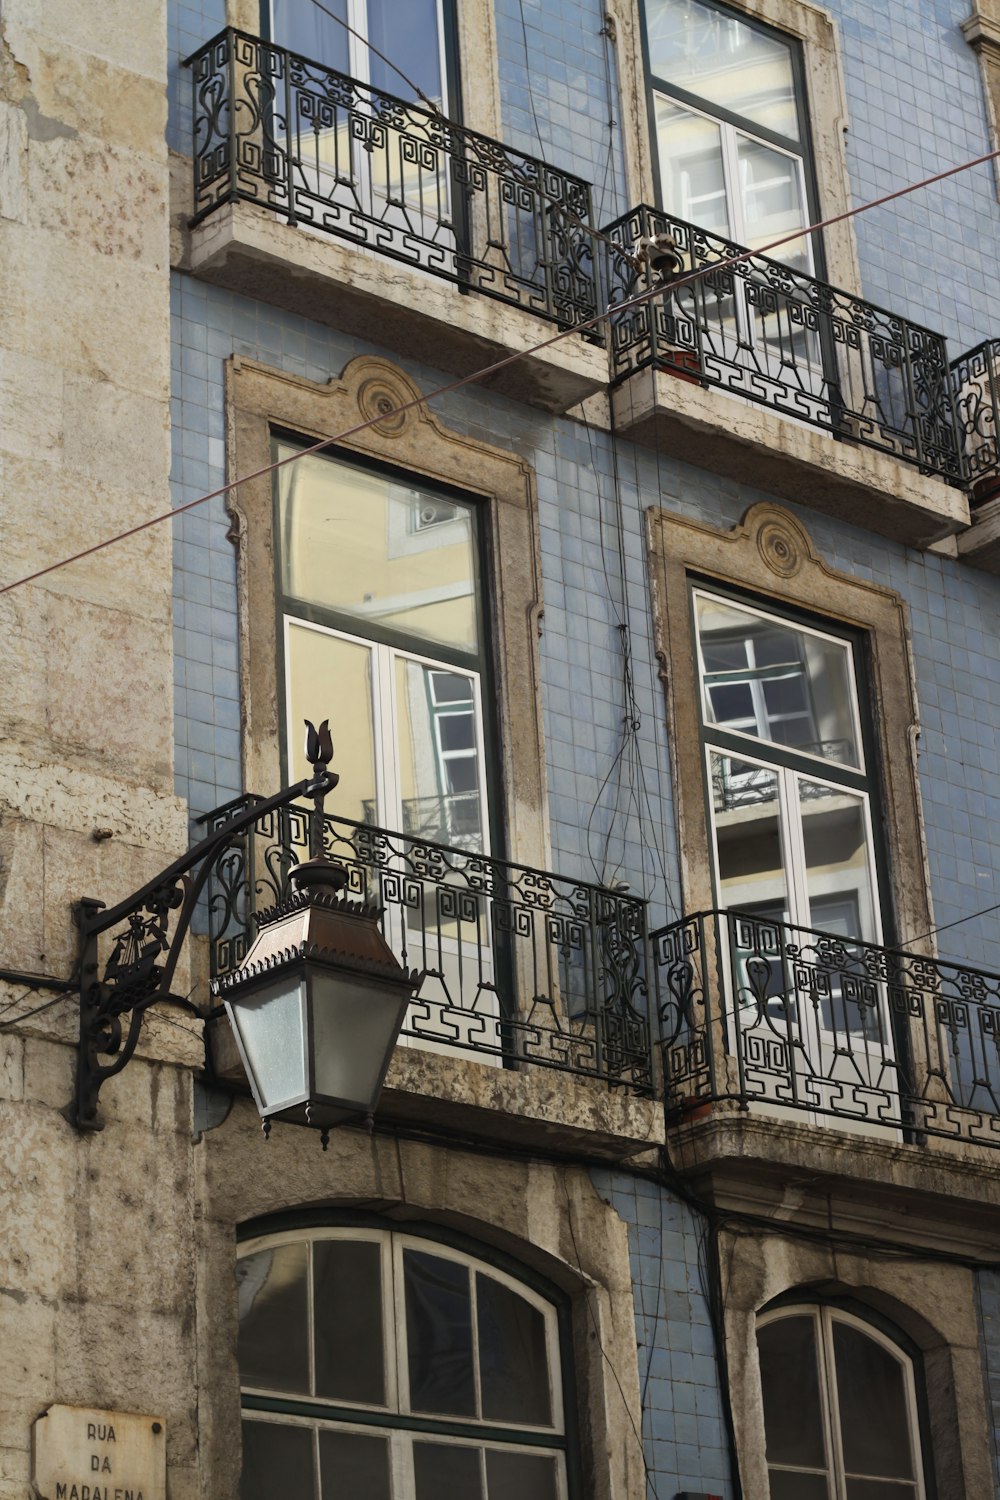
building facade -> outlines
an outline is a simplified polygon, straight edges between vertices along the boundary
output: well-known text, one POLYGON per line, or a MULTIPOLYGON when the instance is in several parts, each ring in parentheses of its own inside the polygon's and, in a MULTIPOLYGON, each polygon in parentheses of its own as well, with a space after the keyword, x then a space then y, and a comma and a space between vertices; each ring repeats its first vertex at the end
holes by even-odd
POLYGON ((726 0, 172 0, 140 7, 8 0, 0 28, 4 682, 0 744, 0 1100, 4 1129, 0 1500, 108 1500, 107 1478, 49 1479, 57 1408, 155 1420, 169 1500, 431 1500, 640 1500, 878 1500, 1000 1498, 1000 983, 995 772, 1000 721, 1000 204, 993 160, 845 218, 845 214, 996 149, 1000 9, 970 0, 726 0), (210 983, 233 972, 309 846, 308 810, 257 804, 305 776, 304 719, 330 720, 339 784, 326 802, 325 842, 402 961, 421 974, 375 1119, 329 1133, 261 1121, 210 983), (82 997, 92 1062, 105 1069, 96 1121, 74 1098, 82 997), (211 835, 203 890, 157 874, 211 835), (83 930, 137 892, 143 897, 89 944, 83 930))

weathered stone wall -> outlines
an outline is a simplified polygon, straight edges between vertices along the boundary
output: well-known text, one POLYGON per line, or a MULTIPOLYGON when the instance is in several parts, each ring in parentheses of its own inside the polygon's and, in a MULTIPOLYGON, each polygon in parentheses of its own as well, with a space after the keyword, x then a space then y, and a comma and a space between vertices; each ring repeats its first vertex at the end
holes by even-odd
MULTIPOLYGON (((164 6, 90 0, 5 0, 0 21, 0 583, 7 584, 168 509, 168 333, 164 6)), ((109 1131, 82 1138, 61 1114, 72 1095, 76 1000, 0 984, 0 1132, 5 1143, 0 1158, 0 1496, 26 1500, 31 1422, 52 1401, 162 1412, 169 1421, 174 1498, 190 1495, 183 1473, 194 1452, 189 1306, 192 1296, 189 1073, 138 1059, 108 1094, 109 1131), (16 1018, 50 999, 51 1009, 18 1027, 16 1018)), ((112 903, 140 884, 185 846, 186 813, 173 794, 169 526, 160 526, 0 597, 0 967, 69 976, 77 958, 72 901, 87 894, 112 903)), ((142 1050, 197 1061, 190 1034, 163 1023, 151 1028, 142 1050)))

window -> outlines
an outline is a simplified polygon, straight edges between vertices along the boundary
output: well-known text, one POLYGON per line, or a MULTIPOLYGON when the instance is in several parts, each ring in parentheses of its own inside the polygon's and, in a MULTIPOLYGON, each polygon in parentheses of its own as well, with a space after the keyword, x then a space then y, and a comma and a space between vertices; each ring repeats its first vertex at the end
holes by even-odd
POLYGON ((278 441, 289 452, 302 442, 332 436, 392 409, 403 413, 364 428, 338 460, 316 455, 288 467, 281 492, 269 473, 242 484, 233 509, 233 528, 238 533, 244 776, 250 790, 280 785, 302 765, 301 717, 330 720, 340 785, 327 808, 363 823, 382 818, 391 830, 418 813, 417 798, 429 796, 419 819, 424 838, 435 827, 454 848, 468 850, 477 825, 502 857, 540 869, 546 866, 542 729, 537 698, 540 567, 532 471, 520 457, 450 429, 416 403, 420 390, 391 362, 366 355, 350 361, 340 378, 316 383, 237 356, 227 366, 227 408, 234 473, 268 470, 278 441), (321 664, 322 673, 289 704, 286 633, 321 664), (482 779, 489 760, 489 797, 478 804, 466 791, 473 755, 447 756, 452 748, 469 752, 469 704, 475 709, 476 763, 482 779), (450 685, 466 715, 464 726, 450 725, 451 742, 434 728, 450 685), (381 690, 387 676, 397 704, 396 741, 381 690), (395 759, 395 745, 409 735, 409 767, 395 759), (353 666, 353 679, 334 674, 333 657, 353 666), (346 560, 350 547, 359 578, 348 580, 346 560), (282 532, 282 504, 290 526, 282 532))
POLYGON ((467 1500, 566 1500, 567 1441, 563 1413, 558 1308, 554 1302, 506 1271, 442 1243, 380 1228, 322 1228, 246 1242, 238 1260, 239 1358, 243 1399, 243 1464, 240 1500, 268 1500, 279 1494, 297 1500, 428 1500, 451 1495, 467 1500))
POLYGON ((848 638, 697 587, 693 591, 700 683, 700 699, 718 905, 749 917, 728 922, 731 1004, 743 1031, 743 1045, 753 1049, 771 1040, 781 1044, 780 1062, 765 1070, 766 1092, 779 1099, 802 1092, 819 1106, 824 1079, 838 1104, 849 1094, 855 1111, 875 1110, 883 1088, 894 1084, 892 1031, 885 986, 873 982, 861 943, 881 944, 882 936, 867 769, 857 684, 854 643, 848 638))
POLYGON ((764 1314, 758 1320, 757 1335, 771 1500, 925 1500, 913 1360, 885 1334, 845 1310, 830 1306, 792 1306, 764 1314))
POLYGON ((869 783, 862 738, 852 641, 697 587, 694 592, 703 727, 713 820, 715 869, 719 900, 723 906, 755 911, 804 928, 817 928, 869 942, 881 941, 871 826, 869 783))
MULTIPOLYGON (((666 212, 753 249, 809 223, 808 133, 798 42, 709 0, 645 0, 646 39, 662 206, 666 212)), ((807 273, 813 270, 808 240, 791 242, 777 253, 782 260, 807 273)))
MULTIPOLYGON (((335 814, 476 853, 490 850, 484 743, 484 629, 480 599, 480 543, 477 508, 416 484, 325 455, 311 455, 278 471, 276 529, 283 629, 288 757, 294 779, 305 774, 300 727, 317 699, 336 703, 335 752, 341 783, 327 805, 335 814)), ((280 438, 274 446, 278 459, 294 452, 297 444, 280 438)))
POLYGON ((833 569, 817 553, 805 528, 778 504, 756 504, 728 531, 661 511, 648 519, 657 644, 666 666, 670 750, 677 807, 686 934, 698 941, 696 914, 715 909, 702 957, 719 1035, 717 1052, 736 1079, 722 1082, 781 1116, 786 1107, 865 1130, 898 1122, 902 1071, 926 1066, 921 1022, 900 1001, 882 943, 907 944, 934 924, 929 911, 915 759, 916 712, 903 602, 893 591, 833 569))

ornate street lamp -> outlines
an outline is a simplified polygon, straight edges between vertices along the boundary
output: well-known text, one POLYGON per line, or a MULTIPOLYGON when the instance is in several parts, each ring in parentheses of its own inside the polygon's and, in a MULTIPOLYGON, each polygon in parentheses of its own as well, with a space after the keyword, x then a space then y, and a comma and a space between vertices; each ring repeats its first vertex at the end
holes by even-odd
POLYGON ((240 968, 211 986, 224 1003, 266 1132, 276 1117, 320 1128, 325 1150, 329 1128, 348 1119, 372 1116, 407 1007, 422 978, 399 964, 378 928, 379 907, 344 896, 348 873, 324 852, 324 799, 340 779, 328 770, 333 751, 326 720, 317 731, 307 720, 306 753, 314 774, 270 798, 241 809, 138 892, 109 910, 93 900, 79 902, 77 915, 81 933, 81 1014, 75 1103, 69 1114, 80 1130, 102 1129, 97 1107, 101 1085, 126 1066, 136 1051, 145 1014, 156 1003, 177 1004, 204 1020, 210 1013, 171 992, 172 979, 194 910, 218 857, 268 814, 305 796, 312 799, 309 860, 291 872, 292 895, 256 919, 259 933, 240 968), (98 937, 123 923, 102 976, 98 977, 98 937))
MULTIPOLYGON (((277 906, 257 916, 258 935, 238 970, 212 983, 212 993, 223 1000, 266 1134, 275 1118, 320 1127, 325 1150, 329 1128, 350 1118, 372 1117, 405 1014, 422 977, 401 967, 378 928, 379 907, 346 899, 347 871, 326 857, 323 840, 323 799, 339 778, 331 775, 329 784, 316 794, 310 830, 310 860, 289 872, 293 893, 277 906)), ((317 732, 309 722, 306 755, 318 767, 328 765, 333 749, 325 721, 317 732)))

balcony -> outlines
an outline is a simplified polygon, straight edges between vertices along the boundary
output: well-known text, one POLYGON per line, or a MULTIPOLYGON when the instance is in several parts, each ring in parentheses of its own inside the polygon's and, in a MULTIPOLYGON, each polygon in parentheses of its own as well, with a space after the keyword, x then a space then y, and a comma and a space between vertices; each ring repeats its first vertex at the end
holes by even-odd
POLYGON ((952 364, 952 372, 961 442, 970 484, 972 526, 958 538, 959 554, 967 561, 994 573, 1000 573, 1000 340, 987 340, 964 354, 952 364))
MULTIPOLYGON (((937 334, 774 260, 756 255, 736 266, 713 270, 741 247, 644 205, 609 226, 605 233, 625 249, 644 236, 672 235, 685 271, 705 273, 686 284, 626 310, 613 319, 610 336, 615 412, 620 429, 636 439, 694 463, 910 544, 927 545, 967 526, 966 465, 960 441, 945 341, 937 334)), ((656 282, 639 279, 621 257, 608 255, 611 308, 656 282)))
POLYGON ((702 1118, 720 1106, 766 1120, 828 1126, 895 1144, 946 1141, 965 1146, 1000 1146, 1000 976, 934 957, 884 948, 746 913, 713 911, 694 914, 651 935, 668 1117, 678 1121, 702 1118))
MULTIPOLYGON (((553 331, 590 318, 599 310, 589 185, 539 160, 259 38, 230 29, 222 32, 189 59, 193 85, 193 197, 188 205, 187 267, 195 274, 368 337, 376 320, 379 340, 401 352, 465 374, 501 355, 530 348, 553 331), (454 288, 470 295, 467 302, 456 301, 454 288)), ((494 377, 494 388, 560 411, 606 384, 606 356, 594 339, 568 340, 494 377)))
MULTIPOLYGON (((348 894, 376 902, 382 909, 382 930, 402 963, 425 974, 418 995, 408 1012, 389 1077, 386 1107, 395 1118, 421 1120, 438 1114, 492 1134, 516 1134, 518 1113, 532 1116, 532 1128, 565 1145, 586 1132, 589 1146, 616 1156, 647 1148, 662 1132, 659 1104, 654 1102, 654 1063, 647 999, 648 948, 645 902, 628 895, 409 835, 330 817, 326 819, 326 850, 349 871, 348 894), (484 1065, 470 1076, 463 1061, 484 1065)), ((290 869, 308 854, 309 812, 294 807, 267 815, 226 849, 213 867, 208 888, 211 973, 222 976, 240 964, 252 938, 253 914, 283 899, 290 869)), ((237 1083, 224 1028, 217 1033, 223 1079, 237 1083)), ((233 804, 217 814, 222 821, 232 815, 233 804)))

